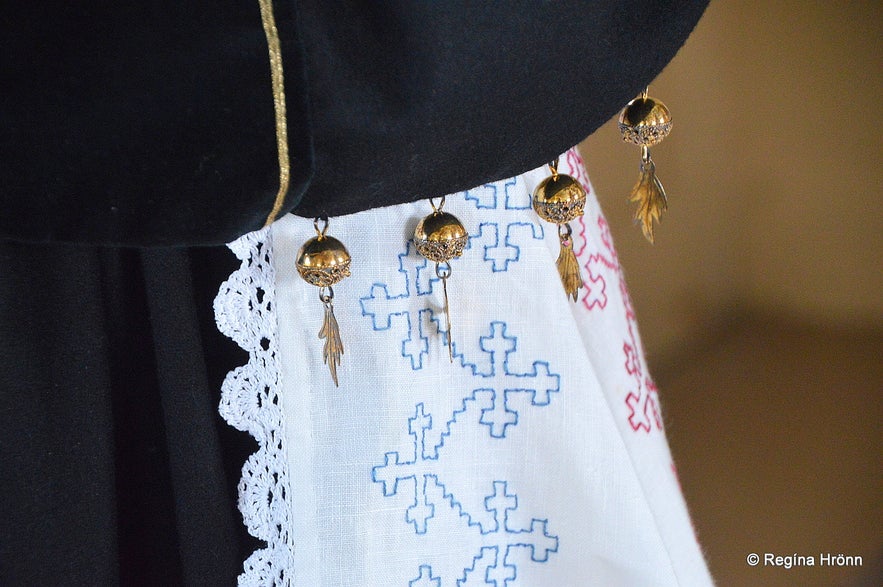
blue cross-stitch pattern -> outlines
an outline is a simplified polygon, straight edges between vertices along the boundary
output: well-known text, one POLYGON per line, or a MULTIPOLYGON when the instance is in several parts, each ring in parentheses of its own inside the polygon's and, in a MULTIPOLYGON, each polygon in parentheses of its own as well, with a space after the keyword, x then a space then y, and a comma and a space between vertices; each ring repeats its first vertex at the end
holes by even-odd
POLYGON ((418 577, 409 582, 409 587, 441 587, 441 579, 437 577, 433 577, 431 566, 427 565, 421 565, 419 569, 420 573, 418 577))
POLYGON ((470 575, 483 576, 479 571, 483 568, 484 584, 502 587, 517 579, 517 567, 510 559, 511 552, 516 548, 528 548, 531 552, 531 560, 538 562, 547 562, 550 553, 558 551, 558 537, 547 532, 548 520, 532 518, 529 529, 520 529, 512 528, 509 522, 509 512, 518 509, 517 495, 508 493, 506 481, 494 481, 494 493, 485 498, 485 509, 493 514, 495 524, 492 531, 484 534, 491 534, 495 538, 493 545, 482 547, 480 553, 474 557, 471 568, 464 569, 464 576, 456 582, 459 587, 471 584, 470 575))
MULTIPOLYGON (((474 201, 477 209, 497 209, 500 202, 499 193, 499 182, 486 184, 464 192, 466 201, 474 201)), ((520 178, 516 177, 503 181, 503 192, 502 203, 504 209, 528 209, 532 206, 529 195, 516 188, 521 180, 520 178)))
POLYGON ((505 322, 494 321, 490 325, 490 335, 480 337, 479 346, 485 355, 480 363, 471 364, 461 359, 464 366, 469 368, 473 376, 480 378, 480 387, 473 390, 473 398, 482 392, 489 394, 491 405, 482 409, 480 422, 488 426, 492 437, 505 438, 508 427, 518 424, 518 412, 510 405, 510 398, 517 393, 527 393, 532 406, 542 406, 550 404, 550 394, 560 391, 560 376, 551 372, 548 362, 542 361, 534 361, 530 370, 518 373, 510 364, 510 356, 517 351, 517 338, 507 335, 505 322))
POLYGON ((399 272, 402 277, 399 287, 393 289, 396 293, 391 293, 389 284, 377 283, 372 285, 369 295, 361 298, 362 315, 371 317, 373 330, 378 331, 392 329, 395 316, 405 325, 406 333, 402 340, 401 355, 409 360, 412 370, 423 369, 424 358, 429 352, 429 339, 427 333, 431 327, 441 334, 445 345, 447 333, 432 308, 424 308, 416 311, 416 316, 411 308, 411 295, 426 296, 433 293, 433 289, 440 280, 435 273, 435 265, 416 253, 412 241, 408 241, 405 252, 399 254, 399 272))
MULTIPOLYGON (((375 282, 366 296, 360 298, 362 314, 371 318, 373 331, 402 330, 401 354, 410 364, 412 370, 422 370, 429 351, 429 333, 435 331, 441 335, 441 345, 447 345, 447 329, 440 316, 442 307, 413 309, 413 298, 433 294, 440 281, 435 272, 435 265, 416 253, 413 241, 408 241, 405 251, 398 255, 400 283, 394 284, 375 282)), ((538 221, 526 221, 518 214, 519 220, 510 222, 500 221, 506 215, 499 210, 525 210, 531 208, 531 196, 525 191, 523 180, 518 177, 506 181, 489 184, 464 192, 465 200, 473 202, 477 210, 473 222, 478 222, 477 228, 470 227, 471 233, 466 250, 481 251, 482 258, 489 266, 492 273, 506 272, 521 259, 522 247, 530 240, 542 240, 544 235, 542 223, 538 221)))
POLYGON ((542 224, 536 221, 527 222, 519 221, 506 223, 497 221, 502 217, 499 213, 493 215, 493 220, 481 220, 483 210, 523 210, 531 208, 531 196, 525 191, 520 178, 513 178, 502 182, 503 195, 499 195, 501 182, 484 185, 465 192, 465 200, 473 202, 479 213, 478 233, 471 236, 467 250, 480 247, 483 252, 483 260, 489 263, 493 272, 504 272, 509 270, 510 263, 520 261, 521 247, 528 239, 541 240, 544 235, 542 224))
MULTIPOLYGON (((528 529, 513 528, 508 522, 508 512, 518 508, 516 495, 507 493, 505 481, 494 481, 494 492, 485 499, 485 512, 467 512, 447 482, 439 476, 440 460, 450 453, 455 460, 457 454, 443 449, 452 442, 458 429, 478 423, 488 427, 488 434, 493 440, 504 441, 510 428, 518 425, 520 413, 516 406, 542 407, 549 405, 554 393, 560 392, 560 376, 552 372, 547 361, 534 361, 529 369, 518 371, 511 360, 518 352, 518 337, 508 335, 505 322, 490 322, 488 335, 479 338, 480 356, 473 362, 468 362, 463 354, 456 354, 461 366, 474 381, 465 389, 463 398, 447 419, 436 423, 422 402, 417 404, 412 417, 407 420, 413 448, 409 453, 389 452, 384 455, 384 462, 372 468, 372 480, 382 485, 383 496, 401 495, 411 497, 403 517, 417 535, 427 535, 438 510, 454 512, 483 535, 493 535, 497 538, 474 555, 471 566, 465 567, 463 577, 456 582, 458 586, 474 584, 483 568, 482 581, 486 584, 504 587, 517 578, 517 567, 509 558, 513 548, 531 548, 531 559, 537 562, 546 562, 549 552, 557 551, 558 538, 547 533, 547 521, 534 519, 528 529), (517 393, 521 402, 513 401, 517 393)), ((423 565, 413 585, 435 585, 431 567, 423 565)))
MULTIPOLYGON (((409 433, 414 439, 414 449, 412 457, 405 459, 397 452, 389 452, 384 455, 384 463, 372 468, 372 480, 376 483, 382 483, 383 496, 391 496, 401 493, 413 496, 413 503, 406 509, 405 516, 406 521, 413 526, 417 534, 426 534, 429 520, 435 515, 435 506, 429 494, 429 482, 433 483, 442 490, 443 495, 447 496, 443 483, 437 478, 435 464, 439 458, 439 450, 451 432, 451 427, 460 415, 466 412, 469 398, 463 401, 463 408, 454 412, 452 418, 446 423, 437 444, 428 445, 426 436, 428 431, 432 430, 432 417, 424 412, 424 403, 417 404, 414 416, 409 419, 409 433), (408 484, 408 490, 401 490, 400 484, 408 484)), ((453 507, 457 507, 456 502, 452 500, 453 507)))
MULTIPOLYGON (((550 553, 558 551, 558 536, 548 533, 548 520, 532 518, 528 529, 516 528, 509 522, 509 512, 518 509, 518 500, 516 495, 508 492, 508 484, 504 481, 494 480, 493 485, 493 492, 484 499, 485 509, 492 517, 492 523, 483 524, 470 522, 470 526, 476 526, 482 535, 486 537, 485 544, 473 558, 470 566, 463 569, 463 576, 456 581, 457 587, 466 587, 470 585, 491 585, 497 587, 505 587, 518 579, 518 568, 511 556, 516 548, 530 549, 531 561, 542 563, 549 559, 550 553)), ((441 587, 441 577, 433 577, 432 566, 424 564, 419 566, 419 577, 409 582, 409 586, 441 587)))
POLYGON ((505 237, 501 244, 499 223, 493 222, 483 222, 479 224, 478 234, 470 237, 469 248, 473 248, 473 244, 483 247, 483 261, 490 262, 493 272, 503 272, 508 271, 510 262, 516 262, 520 260, 521 252, 520 246, 515 243, 524 242, 529 237, 540 241, 543 237, 543 231, 541 226, 535 223, 521 222, 508 223, 505 228, 505 237))

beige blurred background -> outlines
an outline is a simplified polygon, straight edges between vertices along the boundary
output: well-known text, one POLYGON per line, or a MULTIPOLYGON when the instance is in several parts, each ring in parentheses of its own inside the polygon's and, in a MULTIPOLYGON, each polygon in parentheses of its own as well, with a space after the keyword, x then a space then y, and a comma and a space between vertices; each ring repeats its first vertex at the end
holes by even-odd
POLYGON ((883 103, 883 2, 714 1, 681 52, 649 89, 673 111, 674 133, 652 152, 671 204, 650 246, 633 223, 627 195, 637 176, 638 148, 621 143, 614 119, 582 144, 582 152, 596 191, 609 220, 638 315, 650 364, 660 387, 668 435, 699 537, 718 585, 883 585, 883 450, 881 429, 883 380, 883 103), (747 554, 815 555, 816 567, 749 567, 747 554), (863 556, 862 567, 819 567, 819 552, 863 556))

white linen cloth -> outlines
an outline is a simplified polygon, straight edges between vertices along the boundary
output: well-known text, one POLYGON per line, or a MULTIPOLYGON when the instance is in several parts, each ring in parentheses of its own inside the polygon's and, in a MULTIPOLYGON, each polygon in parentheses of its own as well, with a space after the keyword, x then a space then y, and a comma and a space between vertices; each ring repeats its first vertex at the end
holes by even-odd
POLYGON ((239 503, 251 532, 269 543, 248 560, 240 585, 284 584, 299 587, 530 587, 606 585, 709 585, 711 580, 690 523, 665 437, 656 388, 647 372, 634 315, 610 235, 575 148, 562 155, 559 170, 579 178, 589 193, 584 217, 571 222, 584 285, 575 304, 566 298, 555 267, 559 244, 556 227, 539 219, 531 208, 530 193, 549 174, 548 167, 447 197, 444 209, 461 219, 472 238, 462 258, 452 261, 448 287, 455 359, 449 363, 441 287, 433 264, 417 254, 410 240, 418 220, 432 211, 428 200, 331 218, 328 233, 344 242, 352 255, 352 276, 334 287, 334 306, 345 348, 336 389, 322 358, 323 341, 317 338, 324 312, 317 289, 299 278, 294 263, 299 246, 316 233, 310 220, 289 216, 232 244, 244 267, 226 283, 216 303, 220 328, 253 353, 250 363, 229 375, 220 412, 235 426, 253 433, 262 446, 245 466, 239 503))

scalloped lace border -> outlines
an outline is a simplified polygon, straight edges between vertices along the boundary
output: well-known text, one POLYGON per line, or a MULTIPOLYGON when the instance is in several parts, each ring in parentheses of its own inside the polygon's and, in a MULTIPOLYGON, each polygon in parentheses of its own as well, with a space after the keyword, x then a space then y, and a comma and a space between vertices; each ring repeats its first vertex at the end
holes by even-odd
POLYGON ((242 469, 242 476, 238 486, 238 506, 249 533, 267 543, 266 548, 256 550, 244 563, 243 573, 237 578, 240 587, 290 585, 293 571, 293 538, 290 534, 291 511, 287 496, 289 483, 287 451, 284 440, 284 418, 279 395, 281 371, 277 341, 278 337, 275 296, 275 278, 271 227, 244 235, 228 246, 242 263, 221 286, 213 305, 217 328, 250 354, 248 362, 228 373, 223 383, 219 413, 230 425, 253 436, 259 444, 258 450, 247 459, 242 469))

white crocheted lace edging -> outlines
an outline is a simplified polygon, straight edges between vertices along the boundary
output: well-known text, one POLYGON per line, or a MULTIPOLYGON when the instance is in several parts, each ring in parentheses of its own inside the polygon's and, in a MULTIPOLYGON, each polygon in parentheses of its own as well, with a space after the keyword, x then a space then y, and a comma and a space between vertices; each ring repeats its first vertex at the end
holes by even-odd
POLYGON ((256 550, 244 563, 243 573, 238 578, 239 587, 287 586, 291 583, 294 557, 290 505, 288 499, 289 483, 288 464, 284 434, 284 418, 279 394, 281 371, 278 344, 272 238, 271 227, 244 235, 228 246, 242 263, 221 286, 213 305, 217 328, 250 354, 248 362, 228 373, 223 383, 219 412, 226 422, 237 429, 251 434, 259 444, 259 449, 246 460, 238 487, 239 495, 238 506, 249 533, 267 543, 266 548, 256 550))

